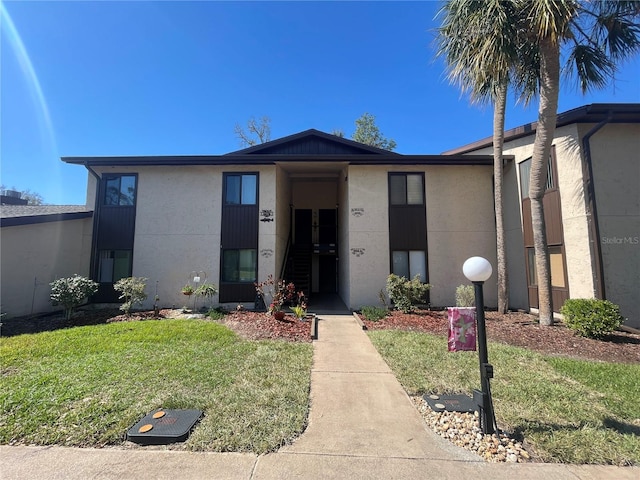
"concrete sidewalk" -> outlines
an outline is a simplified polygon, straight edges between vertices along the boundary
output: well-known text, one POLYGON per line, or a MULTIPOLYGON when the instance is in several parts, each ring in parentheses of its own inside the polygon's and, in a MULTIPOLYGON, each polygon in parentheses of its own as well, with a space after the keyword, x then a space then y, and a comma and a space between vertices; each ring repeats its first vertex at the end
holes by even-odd
POLYGON ((311 407, 308 429, 294 443, 268 455, 199 453, 137 449, 80 449, 56 447, 0 447, 0 478, 5 479, 213 479, 286 479, 291 478, 314 479, 409 479, 428 478, 451 479, 469 478, 480 479, 506 478, 533 479, 640 479, 640 468, 625 468, 598 466, 575 466, 551 464, 488 464, 472 453, 454 447, 427 428, 405 392, 352 316, 348 315, 322 315, 319 324, 319 339, 314 344, 314 362, 311 381, 311 407))

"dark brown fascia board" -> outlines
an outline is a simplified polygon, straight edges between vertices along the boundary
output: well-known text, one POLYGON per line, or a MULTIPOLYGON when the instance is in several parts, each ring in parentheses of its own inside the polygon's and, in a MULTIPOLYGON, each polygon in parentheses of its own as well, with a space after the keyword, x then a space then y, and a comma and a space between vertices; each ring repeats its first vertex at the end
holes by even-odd
MULTIPOLYGON (((580 107, 558 114, 556 123, 556 127, 560 127, 574 123, 598 123, 605 119, 611 112, 612 116, 611 123, 640 123, 640 104, 636 103, 622 103, 618 104, 612 103, 608 104, 591 104, 580 107)), ((454 155, 473 152, 473 151, 488 147, 493 144, 493 137, 491 136, 463 146, 443 152, 443 155, 454 155)), ((537 122, 532 122, 527 124, 505 131, 504 143, 536 133, 537 122)))
POLYGON ((93 214, 92 210, 85 212, 63 213, 24 216, 0 218, 0 227, 4 227, 19 226, 51 222, 75 220, 87 218, 91 218, 93 214))
POLYGON ((220 156, 165 156, 115 157, 62 157, 62 161, 71 164, 90 166, 159 166, 214 165, 274 165, 278 163, 288 163, 335 162, 356 165, 479 165, 492 164, 492 156, 488 155, 402 155, 398 154, 381 156, 377 154, 334 155, 293 155, 269 154, 228 154, 220 156))
POLYGON ((308 137, 315 136, 337 143, 379 155, 392 155, 396 156, 401 154, 364 144, 348 139, 314 129, 309 129, 304 131, 294 134, 261 144, 253 146, 226 154, 227 155, 241 155, 252 154, 260 151, 308 137))

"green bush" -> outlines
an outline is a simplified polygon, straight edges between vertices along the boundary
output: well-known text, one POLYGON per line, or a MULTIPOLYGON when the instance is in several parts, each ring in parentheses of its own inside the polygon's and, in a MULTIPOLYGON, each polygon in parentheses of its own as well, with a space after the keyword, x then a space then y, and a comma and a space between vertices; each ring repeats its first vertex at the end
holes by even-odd
POLYGON ((432 286, 421 282, 420 275, 416 275, 411 281, 405 277, 401 277, 394 274, 390 274, 387 279, 387 292, 389 297, 393 302, 396 308, 400 310, 404 313, 409 313, 415 310, 415 304, 424 302, 427 292, 432 286))
POLYGON ((594 299, 569 299, 564 304, 560 311, 564 318, 564 323, 571 329, 575 331, 578 335, 589 338, 600 339, 611 333, 621 325, 623 318, 620 314, 618 306, 606 300, 594 299))
POLYGON ((473 285, 459 285, 456 289, 456 295, 455 293, 457 307, 475 307, 475 289, 473 285))
POLYGON ((373 321, 378 321, 386 317, 388 311, 386 308, 374 306, 363 306, 361 310, 361 314, 366 320, 373 321))
POLYGON ((135 304, 141 304, 147 297, 145 290, 147 278, 137 277, 128 277, 118 280, 113 286, 116 291, 120 293, 119 299, 124 300, 124 303, 120 306, 120 310, 124 311, 128 316, 131 309, 135 304))
POLYGON ((50 298, 53 305, 63 305, 65 312, 65 318, 69 320, 74 310, 77 306, 81 305, 84 300, 97 292, 99 284, 85 277, 76 274, 71 277, 58 279, 51 283, 50 282, 51 290, 50 298))
POLYGON ((225 316, 226 316, 228 312, 222 307, 218 307, 216 308, 212 308, 208 311, 207 315, 209 316, 211 320, 217 320, 221 319, 225 316))

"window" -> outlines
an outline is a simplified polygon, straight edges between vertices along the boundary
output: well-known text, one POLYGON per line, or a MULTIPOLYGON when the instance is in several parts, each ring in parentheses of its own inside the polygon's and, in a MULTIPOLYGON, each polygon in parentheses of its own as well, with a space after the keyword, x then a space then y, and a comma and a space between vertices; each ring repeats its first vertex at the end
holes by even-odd
MULTIPOLYGON (((530 176, 532 159, 530 158, 519 164, 521 193, 521 199, 529 198, 530 176)), ((555 189, 555 183, 553 159, 553 155, 551 155, 547 166, 547 181, 545 190, 555 189)))
MULTIPOLYGON (((551 281, 552 287, 561 288, 566 288, 564 264, 562 251, 562 247, 558 246, 548 246, 549 254, 551 281)), ((534 248, 527 248, 528 276, 528 282, 530 286, 537 286, 537 273, 535 261, 535 252, 534 248)))
POLYGON ((136 195, 136 175, 120 175, 116 176, 110 176, 105 178, 105 188, 104 205, 111 206, 131 206, 135 205, 136 195))
POLYGON ((420 278, 423 283, 426 281, 426 251, 392 251, 392 273, 399 276, 403 276, 411 280, 415 275, 420 275, 420 278))
POLYGON ((257 200, 257 174, 227 174, 225 177, 225 204, 230 205, 255 205, 257 200))
POLYGON ((224 250, 222 257, 222 281, 229 282, 255 282, 257 279, 257 249, 239 249, 237 250, 224 250))
POLYGON ((391 205, 424 205, 424 197, 423 174, 397 174, 393 173, 389 175, 390 201, 391 205))
POLYGON ((131 277, 132 255, 132 250, 102 250, 99 255, 99 283, 114 283, 123 278, 131 277))

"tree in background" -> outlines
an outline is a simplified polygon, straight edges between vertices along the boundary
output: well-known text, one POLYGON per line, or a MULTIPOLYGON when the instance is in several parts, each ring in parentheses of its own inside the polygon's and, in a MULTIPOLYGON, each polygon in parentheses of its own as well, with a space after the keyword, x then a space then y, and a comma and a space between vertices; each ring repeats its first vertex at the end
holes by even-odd
POLYGON ((365 112, 362 116, 355 121, 356 129, 352 135, 352 139, 357 142, 371 146, 387 150, 392 151, 396 148, 396 142, 392 139, 388 139, 383 136, 375 122, 375 116, 365 112))
MULTIPOLYGON (((21 192, 20 198, 28 201, 27 205, 44 205, 44 200, 41 194, 37 193, 38 192, 33 192, 29 189, 28 189, 21 192)), ((18 191, 14 185, 8 190, 4 185, 0 185, 0 190, 4 196, 6 191, 9 190, 18 191)))
POLYGON ((264 115, 261 119, 257 120, 253 117, 250 118, 247 123, 246 130, 238 124, 235 125, 234 131, 242 147, 248 147, 264 143, 270 141, 271 131, 270 122, 270 118, 264 115))

